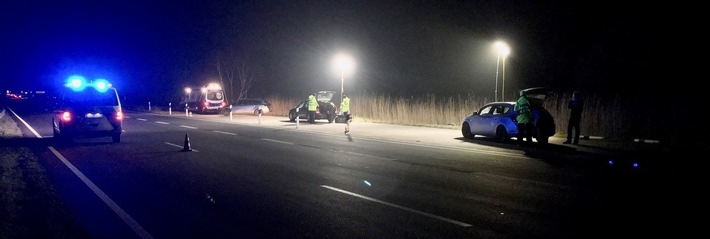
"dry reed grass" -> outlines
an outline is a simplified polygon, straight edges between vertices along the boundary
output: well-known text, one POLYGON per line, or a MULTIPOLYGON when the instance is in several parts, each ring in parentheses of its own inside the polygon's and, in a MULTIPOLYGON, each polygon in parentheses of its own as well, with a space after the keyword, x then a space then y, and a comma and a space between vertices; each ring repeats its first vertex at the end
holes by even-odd
MULTIPOLYGON (((472 95, 449 97, 440 97, 430 94, 419 97, 395 97, 385 94, 363 93, 351 93, 351 110, 355 121, 435 127, 458 128, 465 117, 469 115, 487 102, 485 98, 472 95)), ((635 106, 635 102, 629 101, 618 96, 606 96, 587 94, 585 98, 585 108, 583 112, 581 127, 581 134, 585 136, 600 136, 608 139, 621 140, 645 139, 672 140, 673 135, 669 132, 662 130, 673 120, 654 117, 653 111, 645 110, 635 106)), ((571 92, 556 95, 545 102, 544 107, 549 110, 555 119, 557 136, 563 136, 567 134, 567 124, 569 113, 567 104, 571 98, 571 92)), ((287 117, 289 110, 304 99, 288 99, 275 95, 266 98, 271 104, 271 115, 287 117)), ((339 99, 333 101, 339 104, 339 99)))

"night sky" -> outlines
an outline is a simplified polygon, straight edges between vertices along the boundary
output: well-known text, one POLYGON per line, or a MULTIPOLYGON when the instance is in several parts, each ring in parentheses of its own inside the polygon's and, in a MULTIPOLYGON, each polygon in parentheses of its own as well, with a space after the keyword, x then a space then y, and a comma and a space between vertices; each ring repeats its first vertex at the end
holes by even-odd
POLYGON ((218 66, 242 65, 255 77, 249 97, 268 97, 274 94, 289 97, 303 97, 314 90, 340 90, 340 75, 332 67, 332 59, 339 52, 350 54, 356 62, 354 73, 345 76, 345 91, 363 91, 401 96, 417 96, 429 93, 445 96, 472 94, 493 99, 497 58, 492 42, 503 39, 511 48, 511 54, 505 61, 506 98, 512 98, 519 89, 538 86, 550 87, 562 91, 580 90, 590 92, 622 94, 629 97, 648 97, 648 93, 694 94, 704 77, 699 74, 708 61, 708 21, 701 7, 677 2, 654 5, 647 1, 476 1, 137 1, 8 1, 0 2, 0 72, 5 76, 0 82, 0 88, 34 90, 59 86, 67 75, 77 73, 110 79, 128 98, 158 102, 177 97, 185 86, 202 84, 218 79, 218 66))

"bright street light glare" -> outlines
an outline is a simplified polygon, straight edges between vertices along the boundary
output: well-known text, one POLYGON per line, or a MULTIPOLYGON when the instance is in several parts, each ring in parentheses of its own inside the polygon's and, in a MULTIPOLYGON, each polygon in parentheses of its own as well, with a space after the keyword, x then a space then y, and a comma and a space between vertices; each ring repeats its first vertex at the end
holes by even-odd
POLYGON ((341 54, 336 55, 336 56, 333 62, 335 68, 338 72, 342 74, 349 73, 354 69, 354 60, 349 56, 341 53, 341 54))
POLYGON ((340 101, 342 105, 342 100, 344 93, 344 77, 346 73, 350 73, 354 68, 354 60, 348 55, 346 55, 342 53, 336 55, 333 62, 335 68, 339 71, 341 78, 341 82, 340 101))
POLYGON ((496 101, 498 101, 498 82, 499 68, 501 57, 503 58, 503 87, 502 100, 504 100, 505 90, 505 58, 509 55, 510 51, 510 49, 507 44, 501 41, 498 41, 494 43, 494 47, 497 53, 496 74, 495 82, 494 99, 496 101))

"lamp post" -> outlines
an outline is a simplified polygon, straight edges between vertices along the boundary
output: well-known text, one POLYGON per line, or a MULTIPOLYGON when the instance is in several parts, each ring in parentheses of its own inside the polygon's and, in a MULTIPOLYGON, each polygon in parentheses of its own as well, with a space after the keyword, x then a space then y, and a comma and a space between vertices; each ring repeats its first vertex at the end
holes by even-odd
POLYGON ((494 90, 495 97, 495 101, 498 101, 498 82, 499 68, 501 57, 503 58, 503 84, 502 89, 503 87, 502 95, 503 93, 502 100, 504 101, 505 76, 505 59, 510 52, 510 50, 506 43, 505 43, 501 41, 497 41, 494 45, 495 48, 497 52, 496 76, 495 83, 495 92, 494 90))
POLYGON ((344 92, 344 76, 346 72, 348 72, 352 70, 354 66, 354 62, 350 56, 341 53, 341 54, 336 55, 336 56, 333 63, 335 67, 339 72, 341 76, 341 84, 340 101, 342 104, 342 100, 344 92))

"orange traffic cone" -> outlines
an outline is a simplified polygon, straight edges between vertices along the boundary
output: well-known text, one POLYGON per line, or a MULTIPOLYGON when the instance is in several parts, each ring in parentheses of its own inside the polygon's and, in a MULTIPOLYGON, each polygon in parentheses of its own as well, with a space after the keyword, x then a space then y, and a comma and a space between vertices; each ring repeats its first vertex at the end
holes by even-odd
POLYGON ((192 151, 189 140, 188 134, 186 134, 185 137, 184 142, 184 146, 182 151, 185 152, 192 151))

